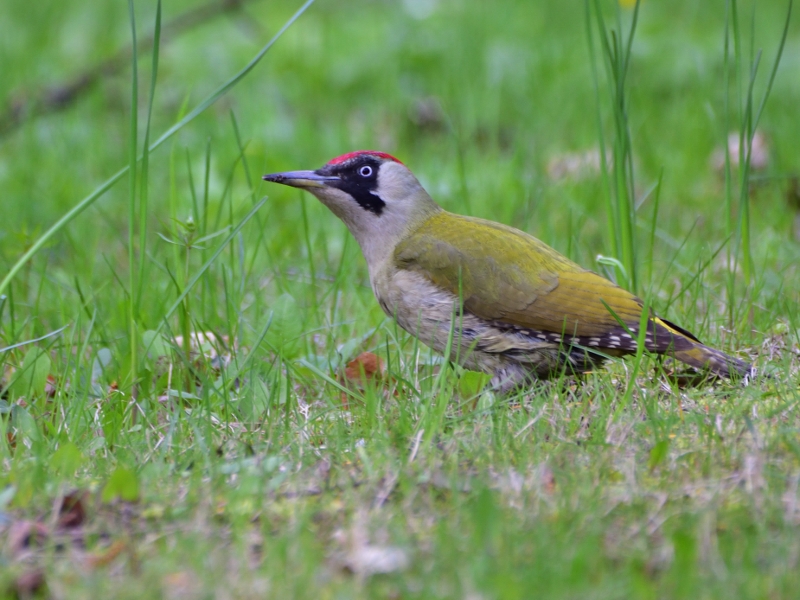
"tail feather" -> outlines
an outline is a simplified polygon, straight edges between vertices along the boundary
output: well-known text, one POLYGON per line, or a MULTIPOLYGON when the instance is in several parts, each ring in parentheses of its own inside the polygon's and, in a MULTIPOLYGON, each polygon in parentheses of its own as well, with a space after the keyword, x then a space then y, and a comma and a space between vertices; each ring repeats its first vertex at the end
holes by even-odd
POLYGON ((652 348, 647 349, 665 353, 693 367, 710 372, 722 377, 729 378, 734 377, 747 380, 755 375, 754 367, 748 363, 703 344, 691 333, 675 324, 655 316, 651 321, 653 327, 652 348), (655 337, 662 328, 666 330, 668 336, 655 337))
POLYGON ((735 377, 746 379, 752 378, 755 373, 754 368, 751 364, 699 343, 693 343, 690 347, 683 349, 676 349, 673 354, 676 359, 696 368, 709 371, 719 376, 728 378, 735 377))

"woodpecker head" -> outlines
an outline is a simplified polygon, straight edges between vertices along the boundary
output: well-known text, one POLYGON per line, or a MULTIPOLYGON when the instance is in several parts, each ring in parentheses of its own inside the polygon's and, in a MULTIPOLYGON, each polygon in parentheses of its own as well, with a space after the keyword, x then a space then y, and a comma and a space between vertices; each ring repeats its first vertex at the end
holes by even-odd
POLYGON ((378 243, 395 245, 404 234, 441 209, 432 200, 409 169, 397 159, 387 153, 372 151, 356 151, 334 158, 322 167, 314 171, 294 171, 264 175, 264 180, 303 189, 313 194, 344 222, 359 242, 368 261, 373 247, 378 243))

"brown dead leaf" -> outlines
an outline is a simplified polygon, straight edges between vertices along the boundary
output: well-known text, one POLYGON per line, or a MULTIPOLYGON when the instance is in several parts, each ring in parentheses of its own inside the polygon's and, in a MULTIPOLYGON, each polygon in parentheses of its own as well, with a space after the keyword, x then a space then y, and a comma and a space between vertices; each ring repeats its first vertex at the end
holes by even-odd
POLYGON ((45 393, 46 397, 50 398, 54 398, 57 388, 57 380, 52 374, 48 374, 46 380, 45 389, 45 393))
MULTIPOLYGON (((346 364, 343 375, 340 379, 341 383, 347 387, 352 386, 363 389, 368 382, 379 382, 384 378, 385 372, 385 367, 381 358, 370 352, 363 352, 346 364)), ((350 408, 347 394, 342 391, 341 398, 341 402, 344 409, 350 408)))
POLYGON ((87 559, 88 567, 95 568, 105 567, 115 560, 126 548, 126 544, 121 540, 116 540, 107 548, 100 552, 90 555, 87 559))
POLYGON ((75 490, 68 493, 62 498, 57 521, 58 528, 74 528, 78 527, 84 523, 86 516, 86 508, 85 504, 88 499, 88 492, 81 490, 75 490))
POLYGON ((370 352, 363 352, 354 359, 347 363, 344 373, 345 380, 364 386, 365 382, 378 380, 382 379, 385 371, 385 367, 381 358, 370 352))

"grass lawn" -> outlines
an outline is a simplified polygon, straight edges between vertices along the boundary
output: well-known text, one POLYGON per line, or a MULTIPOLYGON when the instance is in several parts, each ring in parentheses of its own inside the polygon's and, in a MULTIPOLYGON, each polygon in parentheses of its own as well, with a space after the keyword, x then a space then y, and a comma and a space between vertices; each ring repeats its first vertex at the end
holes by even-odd
MULTIPOLYGON (((611 151, 619 137, 595 12, 588 25, 584 2, 429 0, 317 0, 230 90, 140 161, 132 160, 242 69, 300 8, 298 0, 241 1, 211 17, 197 0, 165 2, 152 108, 154 0, 134 2, 138 44, 136 79, 130 54, 131 20, 127 2, 4 0, 0 5, 0 277, 12 274, 0 297, 0 463, 0 596, 72 598, 794 598, 800 586, 800 152, 800 24, 791 17, 782 58, 760 120, 748 179, 742 178, 736 156, 726 179, 723 148, 729 133, 747 127, 749 72, 760 55, 753 91, 755 114, 767 90, 787 15, 784 2, 739 2, 734 15, 724 2, 644 2, 640 7, 624 89, 631 146, 634 261, 619 256, 618 219, 607 209, 613 178, 604 178, 599 149, 611 151), (262 173, 319 167, 333 157, 355 149, 387 150, 404 161, 445 209, 508 223, 528 231, 588 268, 620 278, 625 274, 598 254, 623 260, 639 294, 661 315, 770 374, 745 386, 725 381, 687 386, 682 367, 647 357, 616 361, 584 377, 539 384, 509 399, 481 391, 486 377, 452 368, 385 318, 373 296, 364 259, 343 224, 310 195, 261 182, 262 173), (353 359, 377 355, 385 369, 366 379, 353 359), (85 198, 84 209, 37 246, 37 240, 85 198), (728 60, 725 53, 726 17, 731 31, 728 60), (93 67, 119 55, 92 79, 93 67)), ((606 4, 605 28, 629 32, 634 8, 606 4)))

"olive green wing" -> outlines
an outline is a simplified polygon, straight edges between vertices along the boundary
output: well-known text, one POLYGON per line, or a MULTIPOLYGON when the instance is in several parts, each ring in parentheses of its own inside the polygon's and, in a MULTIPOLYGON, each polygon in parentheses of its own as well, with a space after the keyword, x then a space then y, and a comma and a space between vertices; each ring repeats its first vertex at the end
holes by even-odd
POLYGON ((433 216, 396 248, 395 259, 398 267, 419 273, 435 284, 463 298, 464 308, 480 318, 532 330, 586 336, 600 336, 620 327, 617 319, 608 311, 607 304, 624 323, 638 325, 642 309, 641 301, 630 293, 597 274, 582 268, 537 239, 518 230, 485 220, 459 216, 444 211, 433 216))

